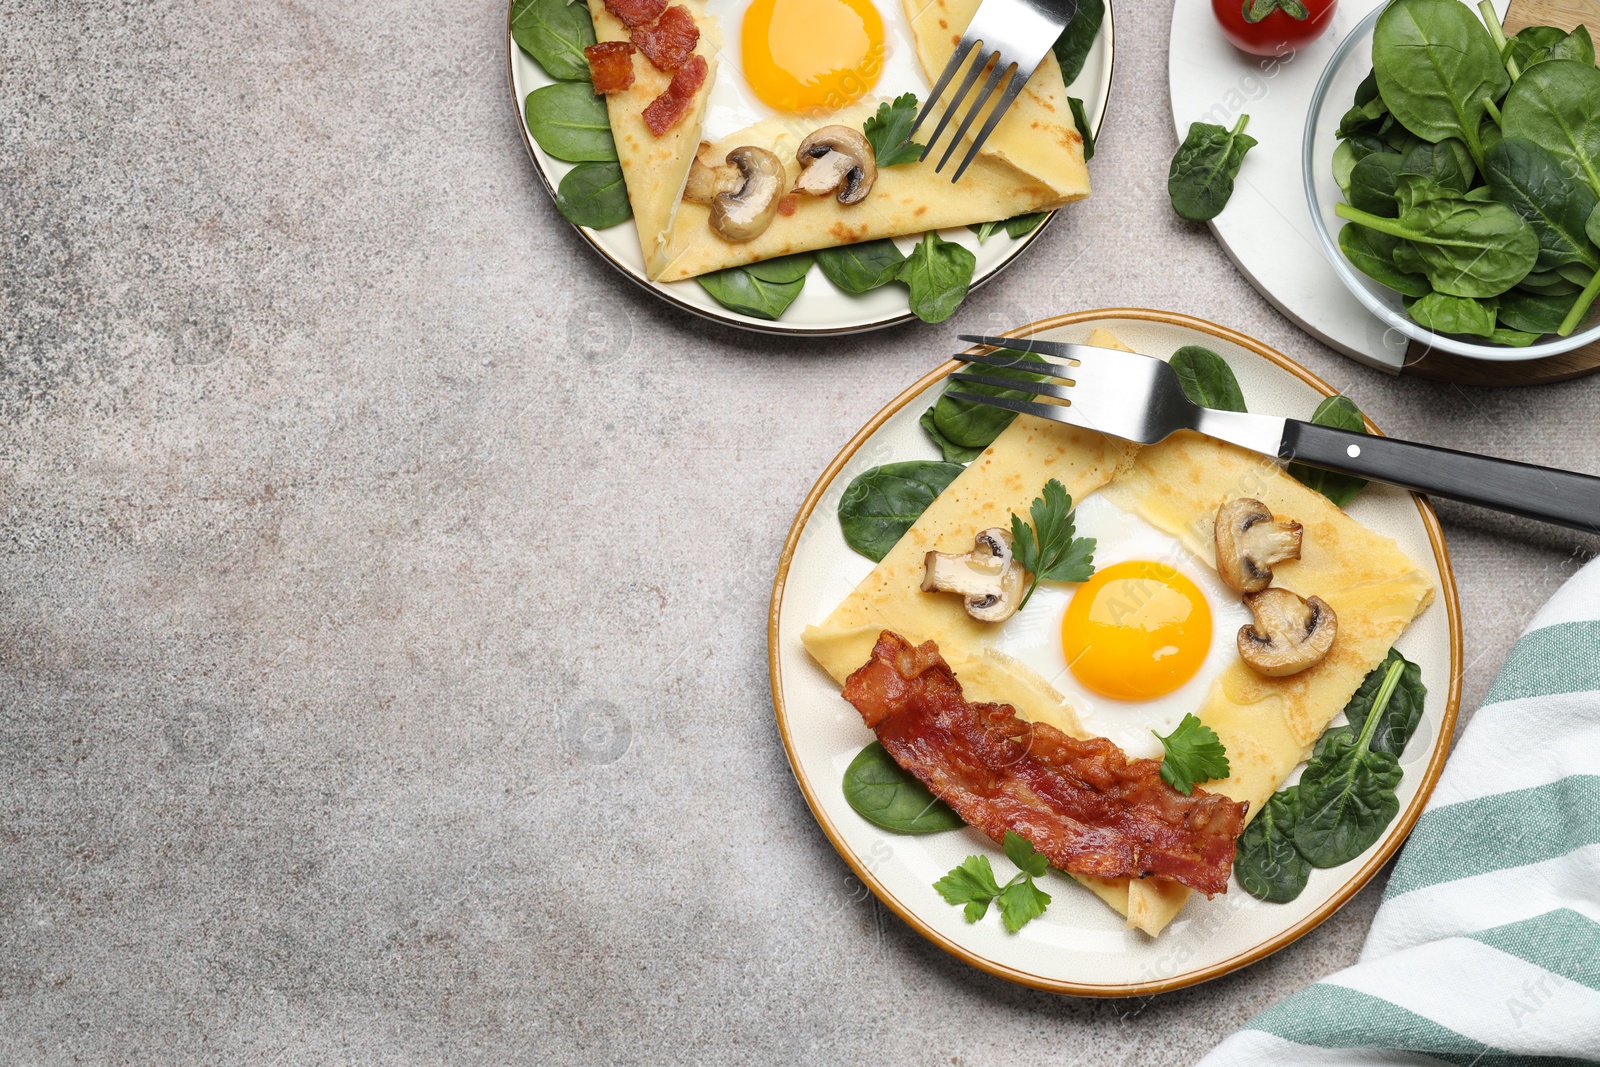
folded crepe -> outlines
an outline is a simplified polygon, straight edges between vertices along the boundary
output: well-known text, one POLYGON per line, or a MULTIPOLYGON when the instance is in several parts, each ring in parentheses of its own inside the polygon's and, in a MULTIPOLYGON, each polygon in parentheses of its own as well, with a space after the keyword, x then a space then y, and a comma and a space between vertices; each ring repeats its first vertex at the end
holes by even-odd
MULTIPOLYGON (((697 150, 724 34, 702 0, 674 0, 687 8, 702 31, 697 49, 711 69, 684 120, 658 139, 645 127, 641 112, 666 89, 671 78, 638 55, 633 87, 607 97, 609 118, 641 242, 647 275, 654 280, 672 281, 798 252, 1001 219, 1058 208, 1090 194, 1082 141, 1075 125, 1059 67, 1053 55, 1047 55, 958 183, 949 177, 970 144, 970 134, 941 175, 933 172, 945 144, 926 161, 881 168, 871 192, 863 202, 846 206, 829 197, 796 195, 792 215, 779 214, 763 234, 743 244, 726 241, 709 226, 709 207, 680 199, 697 150)), ((875 97, 820 115, 784 115, 763 120, 712 145, 708 155, 719 161, 734 147, 752 145, 768 149, 786 163, 791 188, 800 169, 795 157, 800 141, 818 126, 838 124, 860 128, 884 100, 875 97)), ((937 79, 981 0, 902 0, 920 65, 930 84, 937 79)), ((628 29, 597 0, 588 0, 598 41, 628 41, 628 29)))

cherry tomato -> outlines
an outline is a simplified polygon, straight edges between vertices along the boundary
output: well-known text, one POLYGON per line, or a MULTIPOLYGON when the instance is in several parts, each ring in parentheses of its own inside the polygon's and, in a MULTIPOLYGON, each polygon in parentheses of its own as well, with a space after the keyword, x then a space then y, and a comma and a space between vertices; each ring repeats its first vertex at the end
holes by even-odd
POLYGON ((1331 23, 1338 0, 1212 0, 1214 14, 1225 36, 1237 48, 1256 55, 1279 56, 1300 49, 1321 35, 1331 23))

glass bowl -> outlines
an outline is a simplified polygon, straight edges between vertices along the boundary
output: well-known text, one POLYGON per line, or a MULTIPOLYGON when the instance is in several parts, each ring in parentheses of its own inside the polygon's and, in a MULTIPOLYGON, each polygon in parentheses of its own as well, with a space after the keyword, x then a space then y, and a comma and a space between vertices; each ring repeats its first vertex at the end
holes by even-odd
POLYGON ((1313 225, 1323 251, 1339 278, 1358 300, 1389 327, 1428 347, 1470 358, 1498 362, 1519 362, 1560 354, 1600 340, 1600 324, 1592 310, 1589 324, 1566 337, 1551 335, 1526 347, 1517 348, 1437 333, 1413 321, 1404 310, 1400 294, 1361 273, 1349 263, 1338 246, 1337 233, 1346 222, 1333 213, 1344 197, 1333 176, 1332 157, 1338 142, 1335 135, 1342 116, 1352 104, 1357 87, 1371 69, 1371 47, 1375 25, 1384 8, 1380 5, 1341 41, 1324 70, 1312 96, 1303 137, 1303 183, 1313 225))

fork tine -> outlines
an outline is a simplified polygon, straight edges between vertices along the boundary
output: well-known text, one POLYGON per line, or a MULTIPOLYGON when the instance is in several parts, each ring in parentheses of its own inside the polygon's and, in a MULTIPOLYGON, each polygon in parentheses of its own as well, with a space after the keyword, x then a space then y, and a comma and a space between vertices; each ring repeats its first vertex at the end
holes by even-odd
POLYGON ((1057 398, 1064 400, 1071 400, 1070 387, 1044 383, 1038 383, 990 375, 976 374, 964 372, 954 372, 948 376, 954 380, 993 386, 1057 398))
POLYGON ((981 335, 958 335, 958 339, 977 344, 1054 356, 1065 359, 1076 359, 1072 346, 1058 342, 1054 342, 1030 338, 1011 338, 981 335))
POLYGON ((1090 428, 1082 419, 1076 407, 1036 403, 1002 397, 952 392, 945 394, 951 398, 1004 409, 1084 428, 1090 428))
MULTIPOLYGON (((987 64, 987 46, 984 47, 977 60, 970 65, 967 74, 945 108, 933 133, 926 143, 918 162, 926 160, 951 118, 965 98, 979 75, 987 64)), ((938 97, 930 97, 930 103, 938 97)))
POLYGON ((969 363, 975 363, 1007 369, 1020 370, 1037 373, 1049 373, 1056 377, 1070 379, 1070 373, 1074 368, 1066 364, 1047 359, 1035 360, 1023 360, 987 354, 957 354, 952 358, 969 363), (1046 368, 1058 368, 1050 371, 1046 368))
MULTIPOLYGON (((1019 66, 1013 73, 1010 80, 1000 94, 991 112, 973 142, 965 157, 951 179, 952 183, 957 182, 977 156, 986 141, 1033 73, 1033 69, 1024 73, 1019 66)), ((978 109, 974 109, 974 116, 978 109)))
POLYGON ((909 143, 911 138, 926 119, 957 71, 961 68, 968 55, 977 44, 978 40, 968 35, 964 35, 947 63, 936 84, 915 119, 903 143, 909 143))
POLYGON ((1002 75, 1011 69, 1011 64, 997 51, 983 60, 986 66, 991 58, 994 65, 992 73, 986 80, 975 101, 967 112, 935 168, 936 173, 941 171, 978 115, 993 95, 1002 75))

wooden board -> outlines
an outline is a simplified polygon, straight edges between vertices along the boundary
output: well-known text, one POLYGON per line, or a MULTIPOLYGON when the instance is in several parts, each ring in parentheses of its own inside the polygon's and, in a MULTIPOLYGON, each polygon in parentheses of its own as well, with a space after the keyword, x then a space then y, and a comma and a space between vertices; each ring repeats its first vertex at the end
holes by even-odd
MULTIPOLYGON (((1447 353, 1432 351, 1415 341, 1408 352, 1404 374, 1473 385, 1498 386, 1542 384, 1572 379, 1600 370, 1600 341, 1563 354, 1532 361, 1505 364, 1469 359, 1447 353)), ((1591 31, 1600 31, 1600 4, 1592 0, 1512 0, 1503 24, 1508 35, 1532 25, 1551 25, 1570 31, 1581 23, 1587 25, 1591 31)))

